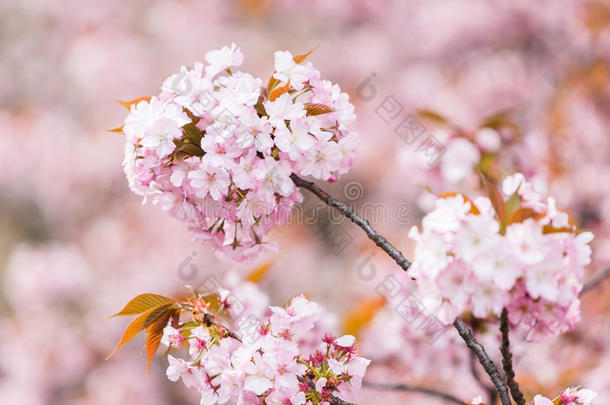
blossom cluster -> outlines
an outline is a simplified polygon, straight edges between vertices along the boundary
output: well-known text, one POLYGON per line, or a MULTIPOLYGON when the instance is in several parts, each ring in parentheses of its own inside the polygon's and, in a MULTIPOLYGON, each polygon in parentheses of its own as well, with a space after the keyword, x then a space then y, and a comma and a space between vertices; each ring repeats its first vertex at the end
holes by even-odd
POLYGON ((589 232, 578 232, 570 222, 567 214, 558 209, 552 196, 545 200, 520 173, 505 179, 502 186, 502 195, 491 183, 487 184, 488 195, 471 200, 460 194, 447 194, 437 200, 435 209, 423 218, 421 232, 414 226, 409 233, 416 242, 415 257, 410 274, 416 278, 420 296, 428 309, 435 312, 442 322, 449 324, 458 316, 468 312, 478 318, 500 314, 505 307, 512 325, 524 324, 528 329, 527 340, 534 341, 557 335, 571 329, 580 319, 579 294, 585 265, 590 262, 591 250, 588 244, 594 236, 589 232))
MULTIPOLYGON (((334 396, 347 401, 354 401, 358 394, 369 360, 358 356, 353 335, 345 335, 337 338, 329 332, 318 337, 315 330, 323 315, 321 306, 297 295, 286 308, 270 307, 265 322, 252 322, 250 317, 242 317, 239 322, 239 334, 234 334, 221 324, 211 312, 209 303, 202 297, 197 297, 184 306, 192 311, 192 321, 165 327, 161 342, 171 349, 183 349, 188 360, 168 354, 169 366, 166 374, 171 381, 182 380, 186 387, 199 391, 202 404, 220 404, 232 401, 242 404, 328 404, 334 396)), ((231 303, 221 296, 221 308, 231 303)))
MULTIPOLYGON (((595 405, 593 401, 598 395, 595 391, 577 387, 569 387, 562 392, 558 397, 553 400, 539 394, 535 396, 530 405, 595 405)), ((466 403, 470 405, 487 405, 482 401, 482 397, 479 395, 470 402, 466 403)))
POLYGON ((559 397, 554 400, 551 400, 541 395, 536 395, 531 405, 594 405, 594 400, 598 395, 596 392, 589 389, 584 389, 577 387, 569 387, 562 392, 559 397))
POLYGON ((354 107, 339 86, 323 79, 310 62, 305 62, 306 55, 293 56, 289 51, 276 51, 275 56, 275 70, 267 86, 263 88, 263 81, 245 72, 232 70, 242 64, 244 57, 241 51, 233 46, 207 52, 205 58, 207 64, 196 62, 192 69, 185 67, 165 80, 158 96, 140 99, 125 103, 131 109, 121 130, 126 134, 124 169, 132 192, 150 198, 171 216, 187 223, 197 239, 209 241, 220 257, 242 261, 252 259, 263 249, 275 249, 275 244, 263 242, 262 237, 274 227, 285 223, 293 204, 302 198, 290 177, 292 173, 332 182, 350 169, 355 152, 354 143, 356 134, 347 128, 355 120, 354 107))

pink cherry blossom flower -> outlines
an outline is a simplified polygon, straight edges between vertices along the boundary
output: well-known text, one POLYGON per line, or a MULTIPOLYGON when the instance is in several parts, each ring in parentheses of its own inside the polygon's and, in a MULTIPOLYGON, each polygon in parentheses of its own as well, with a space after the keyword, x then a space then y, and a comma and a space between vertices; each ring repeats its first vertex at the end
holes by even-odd
POLYGON ((180 332, 171 326, 168 325, 164 328, 161 343, 167 346, 176 347, 180 347, 184 339, 184 338, 180 332))
POLYGON ((416 280, 423 303, 445 324, 451 324, 456 317, 468 311, 478 318, 497 316, 506 308, 510 322, 514 325, 521 323, 529 327, 527 340, 539 340, 554 336, 569 330, 579 321, 579 293, 582 287, 583 266, 590 261, 590 233, 579 234, 565 220, 564 213, 558 210, 552 198, 545 200, 521 174, 506 178, 503 189, 508 198, 517 193, 521 205, 535 212, 535 216, 512 222, 499 221, 488 197, 478 197, 472 202, 460 195, 448 196, 437 200, 435 209, 422 219, 422 232, 414 227, 409 234, 416 242, 414 263, 409 271, 416 280), (558 231, 547 230, 554 223, 562 226, 558 231))
POLYGON ((229 174, 226 169, 220 166, 213 166, 202 162, 198 170, 189 172, 190 185, 196 190, 196 195, 200 198, 204 198, 209 194, 213 200, 219 201, 227 192, 230 182, 229 174))
POLYGON ((243 63, 244 55, 236 45, 235 43, 232 43, 230 48, 226 46, 218 50, 213 50, 206 53, 204 58, 209 65, 205 68, 207 77, 212 77, 224 70, 231 67, 239 66, 243 63))
POLYGON ((297 64, 293 59, 293 55, 287 51, 275 51, 275 71, 273 77, 279 80, 281 85, 283 85, 289 81, 296 90, 301 90, 303 87, 303 83, 309 79, 310 73, 306 67, 300 64, 297 64))
POLYGON ((126 137, 124 169, 131 191, 146 198, 150 197, 164 212, 186 223, 197 239, 208 243, 222 260, 250 261, 261 252, 277 250, 277 244, 263 239, 274 227, 286 223, 293 204, 303 198, 290 178, 291 173, 332 181, 351 169, 355 153, 355 134, 348 129, 355 117, 348 96, 336 85, 322 79, 311 63, 296 63, 289 52, 279 52, 276 56, 276 73, 283 88, 276 87, 282 94, 270 100, 273 89, 263 89, 262 84, 268 82, 244 72, 231 70, 243 63, 243 53, 233 45, 205 54, 206 65, 197 61, 192 68, 183 67, 164 81, 159 96, 133 105, 123 127, 126 137))

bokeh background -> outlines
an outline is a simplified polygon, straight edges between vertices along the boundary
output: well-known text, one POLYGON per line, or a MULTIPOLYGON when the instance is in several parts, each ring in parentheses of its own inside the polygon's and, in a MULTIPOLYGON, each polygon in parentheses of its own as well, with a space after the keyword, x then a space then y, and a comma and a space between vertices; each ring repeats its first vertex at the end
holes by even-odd
MULTIPOLYGON (((369 217, 375 226, 409 254, 408 231, 430 207, 431 195, 427 190, 476 192, 478 185, 471 167, 478 166, 496 180, 520 170, 553 195, 579 225, 596 233, 590 275, 610 264, 610 2, 599 0, 490 1, 258 0, 193 1, 181 0, 88 1, 78 0, 19 0, 0 3, 0 403, 34 405, 194 404, 199 400, 164 378, 165 362, 158 358, 146 378, 142 341, 137 339, 109 361, 105 361, 127 320, 103 320, 138 293, 149 292, 171 295, 209 275, 246 274, 262 265, 270 268, 259 284, 276 306, 303 292, 336 314, 338 328, 359 334, 364 355, 375 360, 369 376, 373 381, 402 382, 437 387, 467 400, 482 391, 470 373, 466 351, 444 338, 429 344, 375 292, 387 273, 397 275, 408 290, 410 283, 356 228, 321 211, 313 220, 296 219, 269 236, 280 242, 281 251, 250 264, 221 263, 208 249, 193 242, 185 227, 129 192, 122 170, 123 136, 105 130, 120 126, 127 110, 115 102, 158 93, 163 80, 182 66, 203 59, 203 52, 236 42, 246 56, 243 69, 265 79, 271 74, 275 49, 304 53, 319 44, 310 59, 325 77, 339 84, 355 104, 360 145, 353 171, 327 188, 369 217), (359 268, 374 265, 376 277, 364 279, 359 268), (421 143, 431 138, 441 147, 435 155, 421 143), (411 132, 396 128, 407 122, 411 132)), ((602 404, 610 398, 610 282, 584 296, 582 325, 555 341, 535 344, 514 343, 518 377, 528 396, 541 392, 551 397, 563 386, 581 384, 599 391, 602 404)), ((411 393, 364 390, 361 402, 444 404, 441 400, 411 393)), ((493 330, 480 330, 481 338, 493 346, 497 337, 493 330)), ((307 196, 305 214, 317 202, 307 196)))

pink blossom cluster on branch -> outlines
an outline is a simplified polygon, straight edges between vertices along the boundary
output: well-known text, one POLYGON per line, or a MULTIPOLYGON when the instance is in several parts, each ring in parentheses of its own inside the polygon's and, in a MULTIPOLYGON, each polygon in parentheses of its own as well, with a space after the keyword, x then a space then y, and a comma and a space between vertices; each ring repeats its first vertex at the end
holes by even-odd
POLYGON ((148 197, 170 215, 186 223, 197 239, 209 241, 220 258, 242 261, 252 259, 263 249, 276 249, 275 244, 263 242, 263 237, 274 227, 284 224, 294 202, 303 198, 289 176, 294 173, 332 182, 350 169, 354 155, 356 134, 347 128, 355 119, 354 108, 339 86, 323 79, 310 62, 305 62, 306 55, 292 56, 288 51, 276 51, 275 56, 275 70, 266 88, 263 81, 247 73, 231 70, 242 64, 244 56, 236 46, 232 46, 207 52, 205 58, 207 65, 197 61, 191 70, 183 66, 179 72, 165 79, 160 95, 125 103, 131 109, 122 129, 126 136, 124 168, 131 190, 137 194, 148 197))
POLYGON ((532 405, 594 405, 593 401, 597 398, 598 394, 592 390, 576 387, 569 387, 562 392, 558 398, 551 400, 541 395, 535 395, 532 405))
POLYGON ((533 342, 571 330, 580 319, 580 303, 579 298, 585 266, 590 262, 591 252, 589 242, 594 238, 591 232, 579 232, 570 224, 568 215, 558 209, 552 196, 545 200, 520 173, 504 179, 502 190, 503 196, 489 181, 486 185, 489 197, 483 196, 470 200, 460 194, 448 194, 437 199, 435 208, 423 218, 421 232, 414 226, 409 234, 416 241, 415 258, 410 273, 416 279, 421 299, 428 310, 435 311, 442 322, 450 325, 456 317, 468 312, 478 318, 486 318, 489 314, 500 315, 503 308, 507 309, 510 322, 514 325, 523 324, 529 328, 527 339, 533 342))
MULTIPOLYGON (((536 395, 530 405, 595 405, 594 400, 599 396, 595 391, 578 387, 568 387, 559 396, 552 400, 540 394, 536 395)), ((471 401, 466 403, 470 405, 486 405, 483 401, 481 396, 478 396, 471 401)))
MULTIPOLYGON (((234 401, 241 404, 327 404, 335 396, 347 401, 354 401, 358 395, 369 360, 358 356, 353 335, 345 335, 337 338, 328 332, 320 338, 314 326, 321 322, 324 314, 321 306, 297 295, 286 308, 270 307, 266 321, 253 325, 245 316, 239 321, 240 331, 238 335, 233 335, 217 321, 210 321, 209 304, 202 298, 193 299, 187 306, 192 310, 193 320, 179 325, 165 327, 161 342, 173 349, 188 346, 188 360, 170 355, 167 377, 174 382, 181 379, 187 387, 198 391, 201 395, 201 403, 212 404, 234 401)), ((221 299, 221 307, 229 304, 221 299)))

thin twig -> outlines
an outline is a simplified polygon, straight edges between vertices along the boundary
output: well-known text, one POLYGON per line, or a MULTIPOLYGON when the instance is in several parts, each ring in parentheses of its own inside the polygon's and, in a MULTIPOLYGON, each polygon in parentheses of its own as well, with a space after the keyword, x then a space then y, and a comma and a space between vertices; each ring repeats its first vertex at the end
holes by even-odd
POLYGON ((584 285, 580 293, 582 295, 598 286, 600 284, 607 278, 610 277, 610 267, 600 271, 593 275, 584 285))
POLYGON ((509 325, 507 311, 504 307, 502 311, 500 319, 500 329, 502 337, 502 342, 500 350, 502 355, 502 362, 507 384, 510 390, 510 392, 517 405, 525 405, 526 401, 524 396, 519 387, 519 385, 515 378, 515 374, 512 362, 512 354, 510 350, 509 329, 509 325))
POLYGON ((466 404, 464 401, 450 394, 446 393, 423 387, 420 387, 407 384, 392 384, 386 383, 368 382, 364 382, 363 385, 365 387, 374 389, 385 390, 406 391, 415 392, 437 397, 462 405, 466 404))
POLYGON ((469 354, 470 360, 470 365, 471 373, 475 379, 479 384, 487 393, 489 405, 495 405, 497 397, 497 392, 494 386, 489 385, 484 382, 481 377, 476 367, 476 360, 477 362, 476 354, 470 350, 469 354))
POLYGON ((313 183, 305 180, 295 174, 291 174, 291 179, 298 187, 306 189, 310 191, 326 204, 337 209, 342 214, 362 229, 373 242, 387 253, 403 270, 407 271, 411 264, 409 260, 384 237, 374 230, 368 221, 359 215, 351 208, 346 204, 336 199, 330 195, 313 183))
MULTIPOLYGON (((305 180, 293 173, 290 177, 297 186, 308 190, 318 197, 322 201, 328 205, 335 208, 342 214, 365 231, 368 237, 372 240, 392 258, 405 272, 411 264, 398 249, 397 249, 386 239, 371 227, 370 223, 365 219, 360 216, 346 204, 336 199, 330 195, 313 183, 305 180)), ((471 330, 459 318, 455 318, 454 325, 465 342, 468 347, 476 354, 479 361, 491 379, 501 399, 502 405, 511 405, 510 396, 507 388, 496 366, 486 353, 484 348, 475 338, 471 330)))
POLYGON ((205 321, 207 326, 217 326, 223 329, 227 335, 227 336, 232 338, 242 343, 242 341, 240 337, 229 329, 229 328, 217 321, 213 315, 208 313, 204 313, 203 316, 204 321, 205 321))
POLYGON ((457 317, 453 324, 466 344, 476 355, 480 362, 492 381, 499 395, 502 405, 511 405, 511 402, 509 392, 496 366, 486 352, 483 346, 477 341, 469 327, 460 319, 457 317))

